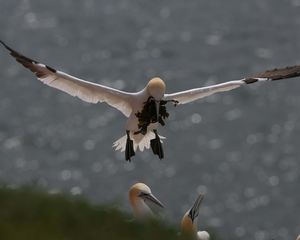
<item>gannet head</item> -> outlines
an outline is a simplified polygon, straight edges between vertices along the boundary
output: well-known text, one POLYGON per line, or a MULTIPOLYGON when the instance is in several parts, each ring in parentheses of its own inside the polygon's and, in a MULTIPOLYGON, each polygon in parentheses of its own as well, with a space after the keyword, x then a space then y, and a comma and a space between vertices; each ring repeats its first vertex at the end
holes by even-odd
POLYGON ((147 204, 147 201, 151 202, 161 207, 163 207, 162 203, 152 194, 150 188, 146 185, 143 183, 136 183, 130 188, 129 193, 129 198, 131 206, 132 206, 135 217, 139 218, 143 218, 148 217, 152 215, 152 213, 150 209, 147 204))
POLYGON ((181 223, 181 229, 182 233, 183 233, 190 236, 197 236, 197 239, 202 240, 209 240, 209 235, 206 231, 202 231, 197 233, 197 224, 200 206, 204 196, 203 194, 200 194, 196 200, 194 204, 191 209, 188 210, 183 217, 181 223))
POLYGON ((157 77, 153 78, 148 82, 147 88, 149 92, 150 95, 157 101, 161 100, 165 93, 166 87, 166 86, 163 80, 157 77))

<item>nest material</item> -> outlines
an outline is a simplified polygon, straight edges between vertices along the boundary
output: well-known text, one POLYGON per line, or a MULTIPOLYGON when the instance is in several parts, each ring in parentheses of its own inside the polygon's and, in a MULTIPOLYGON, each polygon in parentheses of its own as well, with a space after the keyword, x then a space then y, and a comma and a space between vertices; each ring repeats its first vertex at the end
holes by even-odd
MULTIPOLYGON (((138 119, 138 128, 140 129, 133 134, 138 134, 140 133, 144 135, 147 133, 147 129, 150 124, 154 123, 158 121, 162 126, 166 125, 164 120, 169 117, 169 114, 166 109, 166 105, 168 101, 161 100, 159 106, 159 115, 157 119, 156 105, 154 99, 151 95, 144 104, 144 106, 141 112, 136 112, 136 116, 138 119)), ((177 102, 173 101, 176 107, 177 102)))

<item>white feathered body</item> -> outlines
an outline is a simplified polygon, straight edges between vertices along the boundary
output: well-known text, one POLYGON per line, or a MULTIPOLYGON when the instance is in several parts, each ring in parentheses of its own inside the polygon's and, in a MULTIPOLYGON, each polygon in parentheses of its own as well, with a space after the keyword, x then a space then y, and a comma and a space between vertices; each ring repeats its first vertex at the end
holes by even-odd
MULTIPOLYGON (((151 123, 147 128, 147 132, 145 135, 140 133, 136 134, 134 133, 140 130, 138 126, 139 121, 136 115, 136 113, 141 112, 144 106, 144 103, 149 99, 150 95, 147 88, 145 88, 139 92, 132 94, 128 102, 130 103, 132 110, 132 111, 129 116, 125 127, 127 129, 126 130, 130 131, 130 139, 133 140, 133 144, 135 152, 138 148, 142 152, 145 148, 148 149, 150 148, 150 140, 155 138, 155 135, 153 131, 153 130, 158 128, 158 123, 151 123)), ((113 147, 117 150, 125 151, 126 145, 127 136, 125 135, 121 137, 121 138, 114 142, 113 147)), ((165 137, 159 136, 163 139, 165 137)))

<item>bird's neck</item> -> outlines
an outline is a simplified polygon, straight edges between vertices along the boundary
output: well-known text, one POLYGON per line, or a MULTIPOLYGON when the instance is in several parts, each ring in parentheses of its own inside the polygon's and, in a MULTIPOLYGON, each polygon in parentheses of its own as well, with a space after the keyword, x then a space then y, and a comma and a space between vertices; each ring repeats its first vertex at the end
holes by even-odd
POLYGON ((131 204, 133 209, 134 216, 138 219, 143 219, 148 218, 153 216, 153 214, 149 207, 147 205, 142 199, 138 198, 135 197, 135 198, 130 199, 131 204))
POLYGON ((197 233, 197 217, 193 222, 192 220, 188 215, 189 210, 184 216, 181 223, 181 230, 183 234, 192 239, 203 240, 208 240, 210 239, 210 235, 205 231, 198 231, 197 233))
POLYGON ((184 216, 181 223, 181 231, 185 234, 189 235, 196 236, 197 232, 197 228, 195 222, 193 222, 191 218, 188 215, 188 211, 184 216))

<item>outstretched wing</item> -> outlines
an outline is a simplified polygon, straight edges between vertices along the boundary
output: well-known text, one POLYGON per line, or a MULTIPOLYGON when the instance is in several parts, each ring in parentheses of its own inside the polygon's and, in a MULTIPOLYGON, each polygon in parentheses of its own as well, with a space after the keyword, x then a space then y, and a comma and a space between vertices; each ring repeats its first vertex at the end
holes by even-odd
POLYGON ((209 96, 215 93, 228 91, 239 87, 246 84, 250 84, 261 81, 272 81, 290 78, 296 77, 300 76, 300 64, 295 66, 275 69, 256 74, 250 77, 239 80, 231 81, 219 84, 209 86, 205 87, 192 89, 180 92, 169 94, 165 94, 164 96, 166 100, 174 100, 178 101, 178 104, 183 104, 191 102, 204 97, 209 96))
POLYGON ((75 96, 87 102, 92 103, 105 102, 111 106, 121 111, 124 115, 128 117, 132 110, 130 103, 131 93, 125 92, 112 88, 98 84, 86 81, 72 76, 60 71, 58 71, 48 66, 26 57, 9 47, 4 42, 0 40, 1 44, 7 49, 9 50, 11 55, 20 63, 34 73, 39 80, 48 85, 63 91, 73 96, 75 96))

